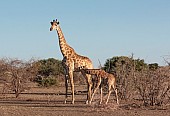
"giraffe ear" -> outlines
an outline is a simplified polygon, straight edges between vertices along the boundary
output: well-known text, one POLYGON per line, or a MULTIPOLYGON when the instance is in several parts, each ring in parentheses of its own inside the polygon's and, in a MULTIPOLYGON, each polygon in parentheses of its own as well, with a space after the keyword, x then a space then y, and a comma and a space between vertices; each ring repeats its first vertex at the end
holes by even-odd
POLYGON ((59 21, 56 23, 59 24, 59 21))

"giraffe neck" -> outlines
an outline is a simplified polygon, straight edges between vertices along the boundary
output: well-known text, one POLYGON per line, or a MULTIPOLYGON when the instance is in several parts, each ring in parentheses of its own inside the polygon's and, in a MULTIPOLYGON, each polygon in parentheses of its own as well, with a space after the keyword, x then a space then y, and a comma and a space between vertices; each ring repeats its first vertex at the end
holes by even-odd
POLYGON ((59 25, 56 30, 58 35, 59 40, 59 44, 61 52, 63 56, 63 57, 67 58, 73 56, 71 55, 75 54, 74 49, 68 45, 63 34, 61 29, 59 25))

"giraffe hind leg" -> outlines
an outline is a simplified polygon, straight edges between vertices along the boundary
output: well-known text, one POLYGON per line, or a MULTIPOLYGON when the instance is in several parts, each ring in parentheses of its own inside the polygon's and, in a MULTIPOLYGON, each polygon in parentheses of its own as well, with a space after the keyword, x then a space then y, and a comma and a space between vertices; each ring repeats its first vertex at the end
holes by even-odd
POLYGON ((115 92, 117 104, 119 105, 118 95, 117 90, 113 85, 113 88, 115 92))
POLYGON ((109 85, 109 91, 105 105, 106 103, 107 105, 111 92, 111 85, 109 85))
POLYGON ((119 104, 118 96, 117 89, 115 87, 115 85, 112 85, 112 87, 114 90, 116 97, 116 101, 119 106, 119 104))

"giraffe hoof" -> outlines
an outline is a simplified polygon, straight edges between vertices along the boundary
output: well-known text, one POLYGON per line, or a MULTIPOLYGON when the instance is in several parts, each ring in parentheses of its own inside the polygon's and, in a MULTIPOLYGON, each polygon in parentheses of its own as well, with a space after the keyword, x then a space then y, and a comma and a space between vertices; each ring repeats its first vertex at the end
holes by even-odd
POLYGON ((65 100, 64 103, 65 104, 68 102, 65 100))
POLYGON ((89 104, 89 101, 87 99, 86 104, 89 104))
POLYGON ((72 100, 71 104, 74 104, 74 100, 72 100))

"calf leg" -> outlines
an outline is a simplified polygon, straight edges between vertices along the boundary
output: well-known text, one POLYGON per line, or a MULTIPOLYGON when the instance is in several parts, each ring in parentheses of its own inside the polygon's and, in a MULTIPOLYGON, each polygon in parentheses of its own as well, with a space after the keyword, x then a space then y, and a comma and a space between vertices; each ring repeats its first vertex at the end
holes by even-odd
POLYGON ((101 104, 103 99, 103 95, 102 86, 100 86, 100 104, 101 104))
POLYGON ((109 91, 107 99, 105 104, 107 104, 111 93, 111 85, 109 85, 109 91))
POLYGON ((118 94, 117 93, 117 89, 113 86, 114 91, 115 91, 117 103, 119 106, 118 94))
POLYGON ((101 83, 101 77, 99 77, 98 80, 96 88, 95 88, 91 98, 90 101, 90 105, 92 101, 95 94, 101 83))

